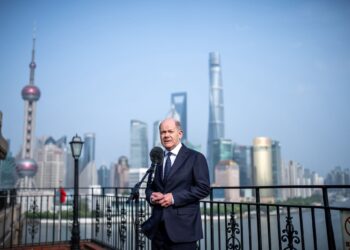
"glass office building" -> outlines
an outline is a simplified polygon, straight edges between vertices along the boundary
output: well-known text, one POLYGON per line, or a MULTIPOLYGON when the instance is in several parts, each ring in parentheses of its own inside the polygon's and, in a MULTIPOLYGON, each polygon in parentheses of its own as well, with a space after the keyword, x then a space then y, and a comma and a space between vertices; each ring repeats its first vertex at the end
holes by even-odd
POLYGON ((139 168, 148 167, 148 156, 149 152, 148 147, 148 141, 147 124, 141 121, 137 120, 131 120, 130 127, 130 134, 131 138, 130 145, 130 159, 129 163, 131 168, 139 168))
MULTIPOLYGON (((223 186, 227 185, 226 181, 222 182, 222 178, 219 177, 221 176, 216 176, 216 174, 220 168, 220 166, 225 165, 226 167, 226 163, 223 164, 223 162, 233 161, 232 160, 233 153, 232 148, 233 145, 232 140, 228 139, 218 139, 212 141, 212 155, 211 162, 208 162, 209 166, 213 166, 213 168, 208 170, 210 170, 210 175, 211 183, 215 183, 216 186, 223 186)), ((224 190, 214 190, 213 194, 215 199, 219 199, 224 198, 224 190)), ((223 171, 219 171, 220 174, 223 171)))
POLYGON ((232 149, 233 145, 232 140, 228 139, 216 139, 218 140, 213 140, 212 145, 213 154, 212 161, 210 164, 216 166, 220 161, 227 160, 232 160, 233 156, 233 151, 232 149))
MULTIPOLYGON (((272 173, 273 185, 282 185, 282 169, 281 150, 280 142, 272 140, 272 173)), ((274 189, 275 195, 276 198, 280 199, 282 196, 281 189, 274 189)))
POLYGON ((95 133, 86 133, 84 136, 83 155, 83 162, 81 165, 80 170, 81 168, 80 173, 88 164, 88 163, 96 161, 95 160, 95 144, 96 140, 95 137, 95 133))
POLYGON ((159 128, 161 121, 158 120, 153 123, 153 147, 161 147, 162 145, 161 146, 160 135, 159 128))
MULTIPOLYGON (((235 144, 233 147, 233 159, 239 166, 239 173, 240 185, 243 186, 248 186, 253 185, 253 181, 252 162, 252 148, 251 146, 239 145, 235 144)), ((241 196, 248 196, 248 194, 250 190, 246 189, 241 189, 240 192, 241 196)))
POLYGON ((97 172, 98 178, 98 184, 102 187, 110 187, 110 175, 111 171, 110 170, 106 165, 101 165, 97 172))
POLYGON ((175 109, 178 114, 179 114, 180 118, 181 125, 184 133, 183 136, 183 140, 187 141, 187 93, 185 92, 181 92, 177 93, 173 93, 171 96, 171 103, 172 105, 175 109))

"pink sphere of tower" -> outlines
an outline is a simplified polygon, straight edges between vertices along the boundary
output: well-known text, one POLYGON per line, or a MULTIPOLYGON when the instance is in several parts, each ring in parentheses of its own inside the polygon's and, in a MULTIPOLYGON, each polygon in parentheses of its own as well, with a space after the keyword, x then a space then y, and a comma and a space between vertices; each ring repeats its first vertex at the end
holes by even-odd
POLYGON ((29 66, 31 69, 35 69, 36 67, 36 63, 32 61, 29 65, 29 66))
POLYGON ((20 160, 16 165, 16 171, 19 177, 26 177, 24 176, 32 177, 36 175, 38 167, 36 162, 32 159, 22 159, 24 160, 20 160))
POLYGON ((33 85, 29 84, 31 85, 26 85, 22 90, 22 98, 25 100, 31 101, 35 101, 39 100, 41 94, 39 88, 34 85, 33 85))

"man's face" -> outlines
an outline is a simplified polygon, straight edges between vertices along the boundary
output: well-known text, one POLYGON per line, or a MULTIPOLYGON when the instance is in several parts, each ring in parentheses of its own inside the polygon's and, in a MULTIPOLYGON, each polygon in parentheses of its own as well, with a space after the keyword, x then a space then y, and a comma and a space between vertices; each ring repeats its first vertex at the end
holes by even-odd
POLYGON ((176 147, 179 144, 183 134, 183 132, 177 128, 174 120, 167 120, 163 121, 160 127, 160 136, 162 145, 164 146, 166 150, 170 151, 176 147))

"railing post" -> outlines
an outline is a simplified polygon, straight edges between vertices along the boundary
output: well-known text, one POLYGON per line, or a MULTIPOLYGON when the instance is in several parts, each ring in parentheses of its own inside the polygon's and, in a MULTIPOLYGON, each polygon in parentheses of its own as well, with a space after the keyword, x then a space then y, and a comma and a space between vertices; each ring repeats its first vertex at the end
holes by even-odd
MULTIPOLYGON (((56 188, 53 188, 54 192, 53 203, 54 207, 53 205, 53 225, 55 225, 56 211, 56 207, 57 195, 56 188)), ((56 236, 55 227, 53 227, 52 234, 52 244, 54 244, 55 240, 55 234, 56 236)), ((58 198, 59 200, 59 197, 58 198)), ((41 205, 41 202, 40 203, 41 205)))
POLYGON ((214 246, 214 229, 213 212, 213 189, 211 186, 210 191, 210 236, 211 248, 209 249, 215 249, 214 246))
MULTIPOLYGON (((17 226, 15 225, 14 224, 14 220, 15 216, 14 218, 15 212, 15 205, 10 203, 9 204, 11 207, 11 226, 10 233, 11 231, 10 242, 10 248, 12 248, 13 240, 14 228, 17 226)), ((11 195, 10 190, 8 190, 8 194, 11 195)))
POLYGON ((14 205, 16 204, 17 192, 15 188, 12 188, 10 191, 10 205, 14 205))
POLYGON ((328 194, 328 190, 326 186, 323 186, 322 189, 323 199, 325 210, 325 217, 327 233, 328 249, 336 249, 334 235, 333 229, 331 216, 331 212, 329 206, 328 194))
POLYGON ((256 192, 256 205, 257 221, 257 225, 258 243, 258 249, 261 250, 262 248, 262 244, 261 227, 261 222, 260 199, 260 188, 258 187, 255 188, 256 192))

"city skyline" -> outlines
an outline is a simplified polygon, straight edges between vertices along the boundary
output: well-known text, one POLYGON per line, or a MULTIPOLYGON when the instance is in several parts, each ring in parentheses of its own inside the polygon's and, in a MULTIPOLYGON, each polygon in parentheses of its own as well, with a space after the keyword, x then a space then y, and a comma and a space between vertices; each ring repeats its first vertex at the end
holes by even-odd
MULTIPOLYGON (((41 91, 40 103, 37 108, 36 136, 51 136, 58 139, 65 134, 69 140, 77 133, 81 136, 89 132, 96 133, 96 160, 97 166, 115 161, 122 155, 129 156, 129 123, 134 119, 146 122, 149 128, 156 121, 164 118, 169 109, 171 93, 187 92, 187 115, 188 141, 202 146, 201 151, 206 153, 209 94, 208 54, 216 50, 221 56, 225 106, 225 137, 240 145, 251 145, 255 137, 266 136, 281 143, 281 153, 284 161, 293 160, 324 175, 336 166, 349 167, 350 163, 346 149, 350 147, 350 118, 348 110, 350 88, 348 84, 350 73, 350 3, 345 1, 323 2, 300 1, 296 3, 266 2, 241 3, 226 1, 194 3, 180 2, 165 3, 154 1, 150 4, 134 1, 127 3, 84 1, 51 3, 44 1, 5 1, 0 1, 0 26, 2 31, 0 73, 0 109, 3 113, 3 135, 10 140, 12 153, 17 154, 21 147, 23 135, 23 102, 20 95, 21 88, 28 84, 29 66, 31 54, 33 22, 36 26, 36 85, 41 91)), ((148 136, 149 142, 152 135, 149 129, 148 136)))

